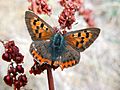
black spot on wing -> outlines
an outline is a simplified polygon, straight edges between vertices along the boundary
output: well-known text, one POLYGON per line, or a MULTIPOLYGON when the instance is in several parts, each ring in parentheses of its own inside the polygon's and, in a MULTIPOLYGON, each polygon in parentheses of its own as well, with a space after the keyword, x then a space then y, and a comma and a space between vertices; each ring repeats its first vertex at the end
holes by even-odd
POLYGON ((81 37, 81 39, 80 43, 84 43, 84 37, 81 37))
POLYGON ((44 26, 44 24, 42 22, 40 26, 42 29, 44 26))
POLYGON ((48 31, 48 28, 46 28, 46 31, 48 31))
POLYGON ((82 41, 81 39, 80 43, 84 43, 83 39, 82 41))
POLYGON ((76 45, 77 48, 79 44, 79 43, 77 40, 76 45))
POLYGON ((89 33, 87 31, 86 36, 87 39, 89 37, 89 33))
POLYGON ((78 37, 82 36, 81 35, 81 33, 78 33, 78 37))
POLYGON ((37 20, 38 21, 40 21, 38 17, 37 20))
POLYGON ((39 29, 39 26, 37 26, 37 29, 39 29))
POLYGON ((34 52, 33 55, 32 53, 33 57, 35 56, 34 52))
POLYGON ((36 29, 35 32, 38 33, 38 29, 36 29))
POLYGON ((74 34, 72 34, 72 37, 74 37, 74 34))
POLYGON ((37 20, 34 20, 33 25, 36 25, 37 20))
POLYGON ((39 33, 39 38, 41 38, 42 33, 39 33))
POLYGON ((82 41, 84 38, 85 37, 81 37, 82 41))

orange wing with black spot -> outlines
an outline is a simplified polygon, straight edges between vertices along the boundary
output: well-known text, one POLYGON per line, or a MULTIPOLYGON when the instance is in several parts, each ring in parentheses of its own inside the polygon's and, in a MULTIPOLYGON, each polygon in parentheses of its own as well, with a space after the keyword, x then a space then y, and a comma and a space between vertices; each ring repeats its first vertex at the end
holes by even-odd
POLYGON ((87 48, 95 41, 99 34, 100 33, 100 29, 98 28, 86 28, 88 29, 84 29, 76 31, 70 32, 68 33, 64 36, 67 43, 72 46, 72 47, 78 51, 82 52, 83 51, 87 48))
POLYGON ((25 15, 25 19, 28 30, 31 36, 32 40, 36 41, 37 40, 46 40, 50 38, 53 34, 53 28, 40 18, 36 15, 33 13, 29 11, 26 11, 25 15))

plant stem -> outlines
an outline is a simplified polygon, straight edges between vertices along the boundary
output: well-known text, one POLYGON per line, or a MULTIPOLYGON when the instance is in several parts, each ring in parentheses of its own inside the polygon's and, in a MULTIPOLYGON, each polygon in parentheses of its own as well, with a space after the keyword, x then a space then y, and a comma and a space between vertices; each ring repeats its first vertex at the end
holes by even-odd
POLYGON ((54 90, 54 84, 52 72, 51 67, 50 67, 48 68, 47 69, 47 74, 49 87, 49 90, 54 90))
POLYGON ((14 84, 14 90, 16 90, 16 86, 14 84))

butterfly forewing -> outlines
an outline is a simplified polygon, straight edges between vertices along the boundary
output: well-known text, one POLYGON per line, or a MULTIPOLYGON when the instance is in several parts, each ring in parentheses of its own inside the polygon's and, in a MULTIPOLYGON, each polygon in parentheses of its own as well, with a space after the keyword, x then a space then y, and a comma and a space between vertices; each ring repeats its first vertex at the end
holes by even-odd
POLYGON ((40 18, 35 14, 29 11, 26 11, 25 15, 25 19, 27 27, 33 41, 34 39, 34 41, 37 40, 46 40, 50 38, 53 34, 53 28, 40 18))
POLYGON ((78 51, 82 52, 83 51, 87 48, 95 41, 99 34, 100 33, 100 29, 98 28, 89 28, 80 30, 76 31, 73 31, 66 34, 65 37, 66 42, 70 45, 75 49, 78 51))

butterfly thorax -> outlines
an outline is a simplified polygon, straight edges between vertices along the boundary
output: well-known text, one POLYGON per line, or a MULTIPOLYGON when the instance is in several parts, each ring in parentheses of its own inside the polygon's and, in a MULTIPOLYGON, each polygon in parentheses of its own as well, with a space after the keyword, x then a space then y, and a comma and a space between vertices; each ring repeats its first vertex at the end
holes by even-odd
POLYGON ((55 60, 60 57, 60 56, 65 50, 65 42, 64 37, 60 34, 62 33, 57 32, 59 33, 57 33, 51 38, 50 42, 49 51, 51 54, 51 59, 54 60, 55 60))

